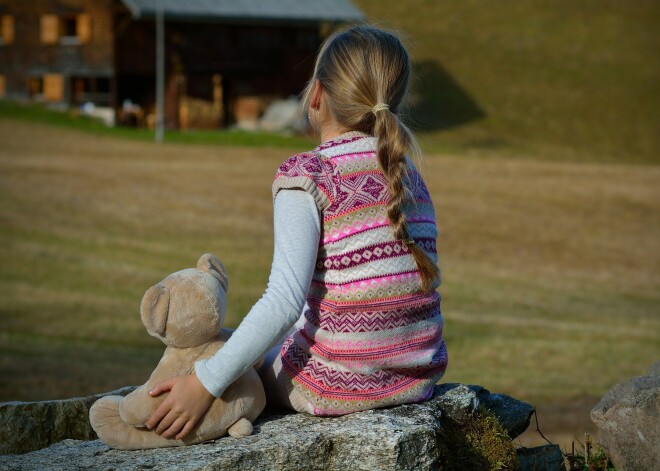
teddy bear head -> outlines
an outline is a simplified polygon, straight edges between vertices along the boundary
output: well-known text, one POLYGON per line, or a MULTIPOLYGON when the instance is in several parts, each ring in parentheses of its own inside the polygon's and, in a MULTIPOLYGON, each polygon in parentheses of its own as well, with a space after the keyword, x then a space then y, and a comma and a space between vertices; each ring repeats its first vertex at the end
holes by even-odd
POLYGON ((199 258, 196 268, 186 269, 173 273, 148 290, 143 297, 140 310, 142 320, 149 334, 162 340, 166 345, 179 348, 195 347, 209 341, 218 334, 223 325, 226 308, 226 292, 228 288, 228 274, 221 262, 213 254, 204 254, 199 258))

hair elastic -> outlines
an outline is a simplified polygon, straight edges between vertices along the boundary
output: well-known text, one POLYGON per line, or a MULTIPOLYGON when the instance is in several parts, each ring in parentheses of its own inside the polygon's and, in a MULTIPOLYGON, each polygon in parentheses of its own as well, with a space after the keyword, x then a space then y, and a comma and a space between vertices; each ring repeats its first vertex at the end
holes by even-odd
POLYGON ((389 105, 385 103, 378 103, 372 108, 372 112, 375 116, 377 112, 384 110, 389 110, 389 105))

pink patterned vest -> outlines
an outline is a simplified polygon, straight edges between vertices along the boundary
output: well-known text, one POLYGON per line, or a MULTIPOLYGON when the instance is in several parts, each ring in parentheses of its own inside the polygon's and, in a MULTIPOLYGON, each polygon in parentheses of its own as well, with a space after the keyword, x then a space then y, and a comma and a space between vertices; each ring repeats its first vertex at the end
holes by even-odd
MULTIPOLYGON (((395 239, 386 215, 386 206, 389 198, 386 180, 377 161, 375 138, 356 132, 350 132, 317 147, 314 151, 293 156, 279 167, 273 183, 273 196, 281 189, 303 189, 313 195, 322 216, 321 237, 314 276, 308 296, 304 327, 286 340, 282 348, 283 369, 293 378, 294 387, 307 398, 315 415, 336 415, 397 404, 419 402, 428 398, 447 367, 447 352, 442 338, 443 320, 440 310, 440 297, 435 290, 426 293, 421 290, 421 281, 412 255, 401 242, 395 239)), ((411 163, 409 180, 414 202, 405 208, 410 235, 435 261, 437 230, 432 203, 425 184, 411 163)))

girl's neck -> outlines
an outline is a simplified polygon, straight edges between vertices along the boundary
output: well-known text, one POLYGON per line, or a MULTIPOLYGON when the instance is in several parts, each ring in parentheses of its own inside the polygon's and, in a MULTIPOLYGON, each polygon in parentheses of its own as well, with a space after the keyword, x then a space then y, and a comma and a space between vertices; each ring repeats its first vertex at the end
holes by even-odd
POLYGON ((322 143, 329 141, 351 130, 341 127, 331 114, 327 113, 324 118, 319 124, 319 136, 322 143))
POLYGON ((322 132, 320 137, 321 143, 327 142, 334 139, 348 131, 338 130, 331 130, 333 131, 322 132))

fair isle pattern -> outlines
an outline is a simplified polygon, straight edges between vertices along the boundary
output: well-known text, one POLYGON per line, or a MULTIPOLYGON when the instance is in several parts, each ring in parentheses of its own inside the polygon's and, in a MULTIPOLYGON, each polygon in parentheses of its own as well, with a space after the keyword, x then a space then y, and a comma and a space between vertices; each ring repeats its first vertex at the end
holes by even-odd
MULTIPOLYGON (((376 138, 352 131, 319 146, 313 151, 292 156, 277 170, 273 185, 273 196, 281 189, 298 188, 312 193, 322 216, 322 231, 315 271, 308 295, 304 326, 286 341, 282 349, 283 366, 293 379, 295 387, 306 397, 315 415, 338 415, 376 407, 421 401, 429 397, 433 386, 443 375, 447 364, 447 354, 442 335, 443 324, 439 294, 422 292, 420 277, 410 250, 394 237, 385 211, 389 197, 387 180, 380 168, 376 154, 376 138)), ((409 162, 408 183, 413 201, 404 208, 411 237, 435 261, 437 231, 433 207, 427 188, 413 164, 409 162)))
POLYGON ((324 395, 331 398, 368 399, 378 399, 407 388, 421 380, 446 369, 447 361, 446 349, 442 341, 442 346, 433 357, 432 362, 436 365, 435 369, 422 368, 412 369, 393 369, 377 371, 371 374, 361 374, 349 371, 334 369, 319 361, 318 357, 311 355, 298 345, 294 337, 289 337, 283 346, 283 351, 287 352, 287 361, 284 365, 290 373, 294 373, 305 370, 309 374, 294 377, 320 395, 324 395))
POLYGON ((358 281, 345 284, 316 283, 312 282, 307 299, 316 300, 324 298, 340 306, 344 306, 359 303, 372 303, 376 300, 401 300, 407 298, 415 300, 415 294, 419 292, 421 284, 417 272, 413 272, 366 280, 358 281))
MULTIPOLYGON (((365 231, 381 227, 390 227, 385 213, 374 208, 370 208, 363 210, 358 210, 348 214, 338 217, 326 222, 324 229, 323 242, 328 243, 339 241, 348 233, 354 234, 365 231)), ((426 223, 430 225, 430 230, 428 237, 434 237, 436 234, 435 221, 424 217, 417 217, 413 214, 408 220, 409 223, 415 223, 419 225, 426 223)), ((420 237, 427 236, 427 233, 420 233, 420 237)), ((417 231, 423 230, 420 226, 417 231)))
POLYGON ((335 398, 328 395, 318 393, 313 389, 302 383, 295 383, 294 387, 300 395, 306 399, 312 410, 316 415, 336 416, 364 410, 380 408, 402 404, 422 402, 430 398, 433 391, 433 385, 427 380, 421 380, 406 388, 402 388, 395 394, 384 396, 374 399, 363 397, 347 400, 343 398, 335 398), (319 413, 314 411, 323 411, 323 415, 319 413))
MULTIPOLYGON (((337 255, 318 259, 317 264, 317 269, 332 269, 339 270, 356 266, 383 258, 395 257, 405 253, 409 253, 409 249, 399 241, 392 241, 370 246, 363 249, 353 251, 337 255)), ((423 239, 419 238, 416 242, 428 252, 436 252, 436 241, 428 238, 423 239)))
POLYGON ((308 324, 296 334, 295 340, 297 345, 326 363, 331 364, 337 369, 352 371, 358 373, 367 373, 382 369, 428 367, 437 353, 437 339, 442 337, 443 321, 437 311, 433 317, 410 325, 377 332, 364 333, 360 335, 353 333, 333 333, 315 328, 308 324))
POLYGON ((343 145, 348 144, 362 139, 366 136, 364 134, 355 132, 349 132, 330 141, 320 144, 316 149, 316 151, 320 152, 326 149, 343 145))
MULTIPOLYGON (((321 209, 327 206, 330 200, 334 200, 335 178, 332 164, 329 161, 320 159, 316 154, 299 154, 290 158, 280 166, 274 180, 277 182, 278 177, 285 176, 287 181, 287 188, 301 188, 310 192, 321 209)), ((282 189, 273 187, 274 197, 277 190, 282 189)))
POLYGON ((340 345, 329 342, 322 342, 317 338, 308 337, 305 331, 301 330, 299 341, 307 343, 309 352, 314 354, 316 359, 320 358, 337 365, 343 369, 363 373, 389 368, 406 368, 414 366, 422 367, 430 364, 437 351, 435 347, 435 340, 443 332, 441 328, 430 330, 425 336, 411 339, 402 340, 395 344, 391 344, 392 339, 388 338, 361 342, 344 342, 340 345), (414 365, 410 362, 414 360, 414 365))
POLYGON ((311 325, 330 332, 345 333, 375 332, 402 327, 427 320, 437 315, 436 300, 434 297, 433 302, 427 304, 411 305, 404 303, 399 310, 390 306, 376 306, 369 308, 345 310, 339 312, 331 308, 327 309, 322 305, 309 306, 305 313, 305 318, 311 325))
POLYGON ((372 207, 386 197, 387 193, 387 187, 383 177, 375 172, 348 175, 342 178, 342 186, 333 205, 327 210, 330 214, 335 213, 340 211, 344 214, 365 207, 372 207))

